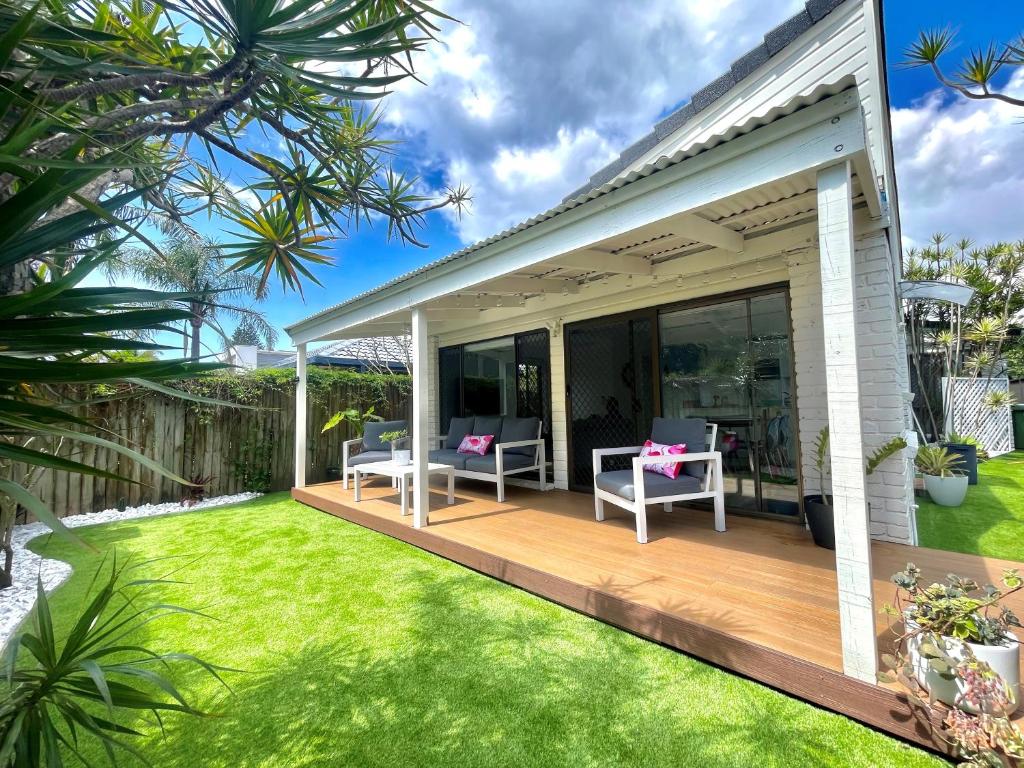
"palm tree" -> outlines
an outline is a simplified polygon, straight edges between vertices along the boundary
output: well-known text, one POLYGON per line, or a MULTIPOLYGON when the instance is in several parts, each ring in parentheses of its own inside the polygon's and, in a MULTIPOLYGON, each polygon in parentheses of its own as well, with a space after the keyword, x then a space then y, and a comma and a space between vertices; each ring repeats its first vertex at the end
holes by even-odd
POLYGON ((276 332, 259 312, 238 302, 247 298, 262 301, 267 295, 266 287, 255 274, 226 270, 219 246, 211 241, 188 236, 175 236, 163 243, 159 256, 148 249, 131 248, 122 250, 108 268, 110 276, 132 276, 159 290, 190 294, 180 302, 191 315, 186 322, 186 339, 190 339, 189 357, 195 361, 201 356, 201 332, 204 326, 212 326, 223 337, 227 337, 218 321, 224 315, 245 323, 256 331, 269 348, 276 343, 276 332))

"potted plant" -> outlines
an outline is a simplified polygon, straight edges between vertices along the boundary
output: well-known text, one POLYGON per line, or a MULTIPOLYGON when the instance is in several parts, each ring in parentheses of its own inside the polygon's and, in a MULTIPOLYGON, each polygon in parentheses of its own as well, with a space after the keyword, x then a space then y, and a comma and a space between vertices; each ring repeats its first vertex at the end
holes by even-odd
MULTIPOLYGON (((830 549, 835 549, 834 532, 834 516, 831 497, 825 492, 826 478, 830 471, 829 454, 829 431, 827 426, 820 431, 813 447, 814 465, 818 472, 820 493, 804 497, 805 505, 805 513, 815 544, 830 549)), ((870 476, 886 460, 906 448, 907 444, 904 438, 898 436, 891 439, 877 449, 867 458, 865 472, 870 476)))
POLYGON ((957 508, 964 500, 968 487, 968 477, 960 471, 961 459, 944 447, 923 445, 918 450, 915 462, 918 470, 924 475, 925 487, 932 500, 938 505, 957 508))
POLYGON ((1019 643, 1012 629, 1022 626, 1015 614, 1002 603, 1006 597, 1020 590, 1024 584, 1016 570, 1003 572, 1001 587, 982 585, 973 580, 950 573, 944 583, 922 584, 920 570, 910 562, 905 569, 891 577, 897 588, 895 604, 885 607, 888 614, 900 622, 893 654, 882 654, 882 664, 886 671, 878 676, 884 682, 898 682, 907 689, 915 703, 939 701, 961 712, 948 722, 960 728, 968 724, 964 717, 977 716, 991 723, 993 718, 1009 718, 1020 701, 1019 643))
POLYGON ((968 477, 968 485, 974 485, 978 484, 978 463, 989 456, 978 439, 966 434, 950 433, 941 444, 953 454, 961 459, 961 469, 968 477))
POLYGON ((393 463, 400 466, 408 465, 412 463, 411 458, 412 453, 410 449, 396 449, 395 444, 408 436, 408 431, 404 429, 401 430, 389 431, 380 434, 380 442, 388 444, 391 448, 393 463))
POLYGON ((806 519, 816 545, 829 549, 835 550, 834 525, 834 516, 831 497, 826 493, 826 476, 830 473, 829 454, 829 430, 826 425, 819 433, 813 447, 813 463, 819 477, 819 494, 804 496, 804 508, 806 519))

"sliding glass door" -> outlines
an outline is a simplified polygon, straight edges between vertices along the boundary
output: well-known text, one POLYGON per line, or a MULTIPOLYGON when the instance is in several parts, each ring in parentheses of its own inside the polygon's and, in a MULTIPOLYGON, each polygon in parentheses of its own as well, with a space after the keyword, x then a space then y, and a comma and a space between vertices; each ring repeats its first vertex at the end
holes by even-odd
POLYGON ((773 516, 799 517, 798 451, 796 442, 795 387, 793 376, 789 313, 786 291, 779 291, 664 312, 659 315, 662 414, 671 417, 700 416, 719 425, 718 446, 723 455, 727 506, 737 510, 773 516))

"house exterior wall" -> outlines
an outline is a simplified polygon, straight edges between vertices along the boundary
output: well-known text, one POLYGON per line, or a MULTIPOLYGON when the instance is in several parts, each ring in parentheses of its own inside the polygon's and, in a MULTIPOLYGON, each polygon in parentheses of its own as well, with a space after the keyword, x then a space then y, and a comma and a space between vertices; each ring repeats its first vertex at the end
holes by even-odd
MULTIPOLYGON (((545 307, 517 318, 482 324, 432 337, 430 402, 431 428, 437 435, 437 348, 545 327, 550 331, 552 412, 552 458, 555 487, 568 489, 568 458, 564 337, 563 324, 616 313, 782 283, 789 283, 797 394, 798 428, 804 481, 810 493, 817 490, 817 479, 811 463, 811 448, 820 429, 828 423, 824 365, 824 336, 818 254, 814 242, 805 242, 734 275, 726 272, 711 279, 697 275, 660 285, 639 279, 629 288, 621 277, 592 299, 578 297, 570 304, 552 297, 545 307)), ((887 238, 883 231, 875 230, 856 239, 858 317, 864 442, 866 453, 909 428, 909 408, 903 395, 909 388, 904 347, 898 317, 887 238)), ((901 457, 893 457, 868 479, 872 537, 903 543, 917 543, 913 515, 912 465, 901 457)))

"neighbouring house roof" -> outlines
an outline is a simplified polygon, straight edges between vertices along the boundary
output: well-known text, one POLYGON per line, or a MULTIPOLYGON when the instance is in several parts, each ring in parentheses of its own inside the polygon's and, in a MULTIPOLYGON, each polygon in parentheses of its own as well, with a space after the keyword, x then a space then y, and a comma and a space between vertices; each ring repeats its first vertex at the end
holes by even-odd
MULTIPOLYGON (((308 350, 306 355, 307 363, 314 365, 329 365, 366 368, 387 368, 393 370, 408 370, 410 341, 408 337, 374 337, 342 340, 313 350, 308 350)), ((296 351, 258 350, 256 354, 256 368, 281 368, 294 367, 296 363, 296 351)))
POLYGON ((728 72, 695 92, 688 102, 657 123, 652 132, 623 151, 617 159, 591 176, 587 183, 562 200, 559 204, 514 226, 399 276, 337 304, 330 306, 285 327, 286 332, 354 303, 496 243, 636 181, 681 162, 719 144, 768 124, 803 107, 840 92, 854 85, 849 77, 837 83, 821 85, 805 96, 797 98, 764 114, 668 156, 664 155, 638 169, 630 169, 630 164, 701 112, 723 97, 742 80, 772 58, 800 35, 825 18, 847 0, 808 0, 802 10, 767 33, 759 45, 736 60, 728 72))

